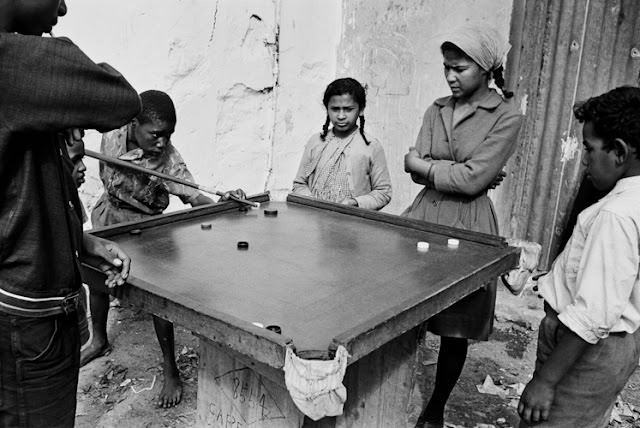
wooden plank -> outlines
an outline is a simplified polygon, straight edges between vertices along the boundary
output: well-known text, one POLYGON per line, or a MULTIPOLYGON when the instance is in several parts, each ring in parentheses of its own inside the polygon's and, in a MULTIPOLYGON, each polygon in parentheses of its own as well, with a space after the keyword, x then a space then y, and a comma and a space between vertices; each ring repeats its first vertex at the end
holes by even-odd
POLYGON ((438 286, 442 291, 436 295, 424 296, 416 296, 407 300, 405 304, 374 316, 365 322, 346 331, 342 334, 335 337, 331 349, 335 349, 339 345, 343 344, 355 361, 405 332, 419 325, 432 316, 480 288, 489 281, 495 281, 499 275, 511 269, 518 264, 519 252, 515 247, 512 252, 489 266, 480 270, 445 287, 438 286))
POLYGON ((304 428, 412 428, 421 410, 420 406, 424 400, 419 389, 413 387, 417 368, 417 347, 421 336, 421 327, 417 327, 385 344, 348 367, 343 383, 347 389, 347 398, 342 416, 328 417, 315 422, 307 419, 304 428))
POLYGON ((494 235, 465 230, 395 215, 320 200, 296 194, 289 194, 287 197, 287 202, 340 213, 394 225, 433 233, 446 236, 498 247, 504 247, 508 246, 506 240, 502 237, 494 235))
MULTIPOLYGON (((105 238, 110 237, 136 229, 142 230, 195 218, 206 215, 217 214, 236 210, 246 205, 235 201, 230 200, 228 201, 195 207, 150 217, 145 220, 138 220, 120 223, 115 225, 96 228, 88 231, 93 235, 105 238)), ((256 202, 268 202, 270 199, 269 193, 268 192, 248 197, 246 199, 256 202)))
POLYGON ((406 428, 412 427, 421 409, 420 405, 424 400, 419 389, 413 387, 418 363, 416 350, 422 335, 419 326, 400 336, 348 367, 343 383, 347 389, 347 399, 342 416, 326 417, 316 422, 304 417, 292 401, 284 384, 283 371, 265 368, 272 373, 266 376, 262 370, 265 366, 257 366, 220 345, 201 337, 198 395, 198 420, 201 426, 216 427, 258 426, 268 428, 274 427, 337 428, 385 428, 389 427, 406 428))
MULTIPOLYGON (((129 278, 128 282, 117 290, 117 295, 123 302, 178 324, 201 336, 207 337, 260 362, 276 368, 281 368, 284 363, 285 348, 292 342, 290 338, 256 326, 190 300, 157 287, 137 278, 129 278)), ((92 290, 116 292, 116 290, 107 290, 104 284, 105 275, 91 266, 83 265, 82 277, 84 282, 90 285, 92 290)))
POLYGON ((237 428, 250 426, 266 428, 300 428, 304 418, 293 402, 287 389, 281 383, 277 383, 257 372, 232 355, 225 352, 224 348, 205 339, 200 340, 200 363, 198 379, 197 408, 198 427, 237 428))
POLYGON ((194 334, 202 341, 207 341, 207 345, 219 350, 215 352, 224 352, 224 353, 248 367, 258 374, 270 380, 274 383, 283 387, 285 387, 284 374, 282 368, 275 368, 260 362, 247 355, 237 352, 226 346, 216 342, 212 341, 206 337, 198 334, 194 334))

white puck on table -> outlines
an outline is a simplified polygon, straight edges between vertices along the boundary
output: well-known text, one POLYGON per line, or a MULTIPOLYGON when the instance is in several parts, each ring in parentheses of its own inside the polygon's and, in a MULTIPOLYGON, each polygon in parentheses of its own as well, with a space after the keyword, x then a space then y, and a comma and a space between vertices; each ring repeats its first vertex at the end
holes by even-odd
POLYGON ((429 247, 429 243, 427 242, 421 241, 417 243, 417 250, 422 252, 423 251, 428 251, 429 247))

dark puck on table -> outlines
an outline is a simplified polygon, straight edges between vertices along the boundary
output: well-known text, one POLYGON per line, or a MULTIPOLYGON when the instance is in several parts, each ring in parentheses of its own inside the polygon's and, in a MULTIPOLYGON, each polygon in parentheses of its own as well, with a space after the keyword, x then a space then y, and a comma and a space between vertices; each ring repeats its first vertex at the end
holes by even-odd
POLYGON ((128 232, 132 235, 140 235, 142 233, 141 229, 133 229, 128 232))
POLYGON ((238 249, 241 250, 248 250, 249 246, 249 243, 246 241, 238 241, 237 246, 238 249))
POLYGON ((202 223, 200 226, 202 230, 210 230, 212 227, 211 223, 202 223))
POLYGON ((276 217, 278 214, 278 210, 276 209, 265 209, 264 211, 264 215, 270 217, 276 217))
POLYGON ((273 332, 278 334, 282 334, 281 327, 277 325, 271 325, 264 327, 268 330, 273 331, 273 332))
POLYGON ((249 211, 249 207, 245 205, 243 205, 239 207, 239 211, 242 212, 247 212, 249 211))

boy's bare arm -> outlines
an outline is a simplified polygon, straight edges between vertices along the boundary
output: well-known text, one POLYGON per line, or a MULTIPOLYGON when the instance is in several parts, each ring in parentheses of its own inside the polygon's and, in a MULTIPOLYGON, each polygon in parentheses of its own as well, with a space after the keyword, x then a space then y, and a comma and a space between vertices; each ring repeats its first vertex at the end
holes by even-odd
POLYGON ((196 198, 191 201, 191 206, 193 207, 216 203, 212 199, 205 195, 201 194, 199 194, 196 198))
POLYGON ((525 422, 532 423, 547 420, 554 397, 556 386, 577 360, 586 350, 591 345, 568 328, 567 331, 562 337, 540 370, 535 372, 533 378, 527 385, 522 393, 518 407, 518 413, 525 422))
MULTIPOLYGON (((189 203, 194 207, 203 205, 217 203, 204 194, 201 193, 189 203)), ((228 191, 224 193, 221 197, 218 202, 229 200, 232 195, 238 198, 242 199, 246 199, 246 193, 241 189, 235 189, 237 190, 228 191)))

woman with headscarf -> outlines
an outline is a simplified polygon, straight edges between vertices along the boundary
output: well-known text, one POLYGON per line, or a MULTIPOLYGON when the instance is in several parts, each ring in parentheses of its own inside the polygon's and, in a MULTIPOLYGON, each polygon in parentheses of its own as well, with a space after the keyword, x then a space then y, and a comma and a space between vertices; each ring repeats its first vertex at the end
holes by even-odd
MULTIPOLYGON (((444 60, 444 74, 452 94, 436 100, 426 111, 416 143, 405 156, 405 171, 410 174, 413 181, 424 186, 404 215, 408 217, 484 233, 498 234, 497 218, 487 191, 499 184, 504 176, 503 168, 514 151, 522 117, 509 99, 513 94, 504 90, 503 61, 509 46, 494 29, 473 25, 468 25, 456 31, 442 43, 441 50, 444 60), (490 87, 492 79, 500 92, 490 87)), ((431 399, 419 418, 417 427, 442 427, 445 405, 461 373, 467 355, 468 339, 487 340, 492 328, 497 283, 493 281, 427 321, 427 329, 441 338, 435 384, 431 399)))

